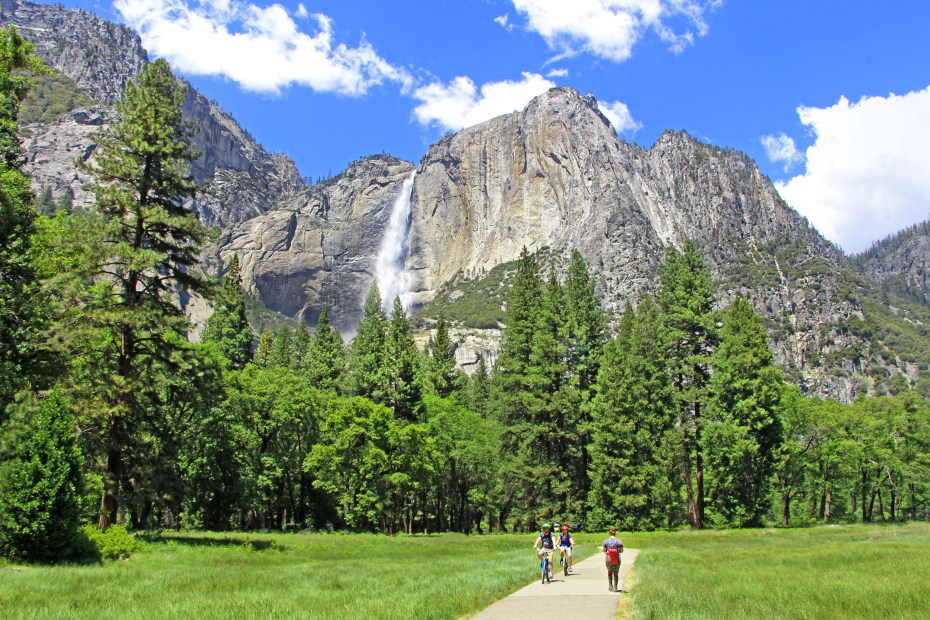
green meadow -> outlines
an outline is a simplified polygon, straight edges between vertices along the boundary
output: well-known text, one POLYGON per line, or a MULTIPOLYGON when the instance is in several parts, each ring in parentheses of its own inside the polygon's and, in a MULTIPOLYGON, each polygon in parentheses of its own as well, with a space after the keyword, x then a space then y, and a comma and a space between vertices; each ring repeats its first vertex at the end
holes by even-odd
MULTIPOLYGON (((175 617, 218 618, 259 617, 347 618, 461 618, 470 615, 537 578, 532 534, 473 536, 453 534, 402 536, 319 534, 180 534, 153 537, 132 559, 99 564, 47 566, 0 564, 0 618, 152 618, 175 617)), ((621 535, 626 547, 642 549, 634 570, 635 582, 621 610, 641 618, 926 618, 930 591, 930 524, 916 523, 904 525, 858 525, 789 529, 659 532, 621 535)), ((578 534, 579 559, 593 554, 604 534, 578 534)))
POLYGON ((632 601, 636 618, 769 618, 930 618, 930 523, 907 524, 828 526, 800 529, 775 529, 633 534, 622 537, 626 546, 643 550, 636 562, 632 601))
POLYGON ((533 534, 484 536, 451 534, 409 536, 297 534, 197 534, 156 537, 129 560, 90 565, 11 566, 0 567, 0 617, 156 618, 167 617, 204 618, 280 617, 323 618, 457 618, 475 612, 537 578, 533 534))

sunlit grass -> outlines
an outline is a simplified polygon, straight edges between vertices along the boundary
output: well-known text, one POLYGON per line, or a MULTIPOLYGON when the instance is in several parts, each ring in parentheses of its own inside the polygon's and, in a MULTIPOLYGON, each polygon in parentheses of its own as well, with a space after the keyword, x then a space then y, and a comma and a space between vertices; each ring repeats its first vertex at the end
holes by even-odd
POLYGON ((627 534, 623 542, 629 547, 643 549, 636 562, 636 584, 632 592, 635 618, 928 618, 930 607, 930 524, 917 523, 906 525, 877 525, 831 526, 793 530, 758 530, 627 534))
POLYGON ((483 608, 535 579, 538 568, 532 548, 534 535, 470 536, 446 534, 432 536, 394 537, 371 535, 298 535, 195 534, 157 539, 129 561, 86 566, 8 567, 0 569, 0 617, 187 617, 210 618, 261 617, 346 618, 458 618, 483 608))

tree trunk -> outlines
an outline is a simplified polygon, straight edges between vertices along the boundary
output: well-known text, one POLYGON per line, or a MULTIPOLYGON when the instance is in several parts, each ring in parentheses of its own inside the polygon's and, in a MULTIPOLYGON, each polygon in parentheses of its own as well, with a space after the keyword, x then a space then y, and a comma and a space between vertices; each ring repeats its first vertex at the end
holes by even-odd
POLYGON ((782 496, 782 525, 787 526, 790 520, 790 507, 791 497, 789 493, 783 491, 782 496))
POLYGON ((114 448, 109 451, 107 459, 107 470, 104 479, 104 487, 101 499, 101 513, 98 520, 98 528, 104 532, 110 526, 116 524, 118 513, 118 504, 122 459, 121 450, 114 448))
POLYGON ((695 498, 696 516, 696 529, 703 529, 705 514, 703 462, 701 449, 700 434, 700 403, 695 402, 694 407, 695 433, 695 460, 696 494, 695 498))
POLYGON ((829 520, 831 518, 832 510, 832 491, 828 490, 826 499, 827 499, 826 503, 825 520, 829 520))

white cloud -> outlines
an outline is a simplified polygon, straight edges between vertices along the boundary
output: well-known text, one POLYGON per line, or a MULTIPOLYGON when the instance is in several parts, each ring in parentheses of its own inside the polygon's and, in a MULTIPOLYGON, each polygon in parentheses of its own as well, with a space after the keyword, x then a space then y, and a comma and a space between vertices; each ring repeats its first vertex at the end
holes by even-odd
POLYGON ((781 131, 779 134, 763 136, 760 141, 765 149, 767 157, 771 163, 784 163, 784 172, 788 172, 795 164, 804 160, 804 156, 797 150, 794 140, 781 131))
POLYGON ((569 73, 568 69, 560 68, 562 69, 552 69, 547 73, 547 77, 553 78, 557 78, 568 77, 569 73))
POLYGON ((383 59, 364 41, 354 48, 335 42, 331 20, 323 14, 313 15, 318 29, 313 35, 299 31, 296 23, 280 4, 261 7, 236 0, 116 0, 114 4, 128 25, 140 32, 144 46, 155 55, 166 59, 178 70, 191 74, 222 76, 237 82, 247 90, 273 93, 293 84, 308 86, 319 92, 333 92, 353 96, 363 95, 373 86, 388 81, 398 82, 408 89, 413 82, 405 70, 393 66, 383 59))
POLYGON ((473 81, 467 77, 457 77, 447 85, 437 82, 419 88, 413 92, 414 98, 423 102, 414 108, 414 116, 423 125, 436 125, 447 130, 458 130, 522 108, 534 97, 556 85, 539 74, 524 72, 522 81, 506 81, 485 83, 478 89, 473 81))
POLYGON ((505 14, 494 18, 494 21, 502 27, 509 32, 513 30, 514 26, 509 21, 509 14, 505 14))
POLYGON ((304 19, 308 17, 309 13, 306 7, 303 3, 299 3, 295 15, 298 18, 304 19))
POLYGON ((871 243, 914 223, 927 219, 930 206, 930 160, 926 147, 930 142, 930 87, 922 91, 884 97, 865 97, 852 105, 844 96, 836 105, 826 108, 800 107, 798 111, 801 122, 811 128, 817 140, 806 151, 806 172, 776 186, 787 202, 807 217, 825 236, 839 243, 848 253, 866 250, 871 243))
POLYGON ((723 0, 573 0, 569 3, 562 0, 512 0, 515 9, 527 19, 529 28, 545 38, 550 47, 562 54, 569 54, 578 49, 619 63, 630 57, 633 45, 648 32, 654 32, 675 51, 679 52, 694 42, 695 36, 703 36, 709 30, 703 16, 707 11, 720 5, 723 0))
POLYGON ((619 134, 627 132, 634 133, 640 129, 643 125, 633 119, 626 104, 618 101, 609 103, 605 102, 598 102, 598 106, 601 111, 614 127, 615 131, 619 134))

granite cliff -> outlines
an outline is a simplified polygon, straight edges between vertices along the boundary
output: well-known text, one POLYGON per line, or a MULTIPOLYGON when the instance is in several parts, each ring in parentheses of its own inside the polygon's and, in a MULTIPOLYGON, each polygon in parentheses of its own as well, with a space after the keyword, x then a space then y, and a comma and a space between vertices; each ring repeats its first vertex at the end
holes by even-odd
MULTIPOLYGON (((812 393, 848 401, 858 394, 892 392, 904 385, 923 387, 930 396, 930 309, 927 305, 927 229, 849 260, 785 203, 747 155, 700 142, 682 131, 667 131, 648 149, 619 139, 593 98, 562 87, 542 94, 522 109, 445 137, 433 144, 417 164, 385 155, 362 158, 335 177, 307 187, 290 158, 266 152, 230 115, 189 86, 184 113, 198 125, 197 147, 202 154, 192 168, 203 189, 190 205, 207 225, 221 229, 215 242, 204 253, 204 267, 212 276, 222 274, 234 254, 240 257, 245 287, 255 300, 280 314, 314 323, 322 306, 345 335, 353 333, 365 294, 376 274, 395 204, 410 204, 396 249, 406 276, 405 301, 425 327, 440 304, 471 301, 489 310, 475 325, 461 320, 452 333, 461 340, 455 356, 464 368, 474 367, 480 355, 493 362, 500 337, 501 306, 510 267, 524 246, 561 272, 572 249, 580 250, 598 284, 596 289, 608 314, 656 289, 665 248, 690 238, 698 245, 716 281, 722 308, 737 294, 750 300, 767 325, 770 346, 787 376, 812 393)), ((69 76, 101 105, 74 110, 55 121, 22 128, 35 188, 72 193, 77 204, 90 202, 72 160, 94 157, 93 135, 114 114, 109 105, 147 60, 136 34, 84 12, 12 0, 0 0, 0 23, 15 23, 49 64, 69 76)), ((204 321, 210 308, 200 303, 189 306, 194 320, 204 321)))
MULTIPOLYGON (((0 26, 13 23, 25 39, 33 43, 40 58, 50 66, 71 78, 84 93, 103 105, 75 110, 51 124, 28 125, 23 128, 30 174, 37 192, 49 186, 56 197, 70 191, 76 204, 86 203, 91 197, 82 187, 88 180, 74 170, 74 157, 91 158, 95 147, 92 134, 104 126, 112 113, 110 106, 120 95, 125 86, 148 61, 137 33, 128 28, 113 24, 84 11, 17 0, 0 0, 0 26)), ((236 121, 215 103, 206 99, 186 82, 188 96, 183 107, 185 115, 199 130, 194 142, 202 156, 192 165, 192 174, 204 187, 190 206, 209 227, 221 226, 252 217, 273 208, 276 203, 303 189, 305 185, 293 161, 283 155, 267 153, 236 121)))

